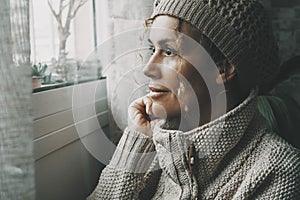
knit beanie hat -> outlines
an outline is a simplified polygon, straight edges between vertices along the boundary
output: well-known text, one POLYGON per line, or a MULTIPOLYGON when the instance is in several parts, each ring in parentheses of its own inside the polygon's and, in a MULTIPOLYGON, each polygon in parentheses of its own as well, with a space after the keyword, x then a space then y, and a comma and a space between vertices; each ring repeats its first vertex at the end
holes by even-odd
POLYGON ((257 0, 156 0, 154 3, 154 11, 151 17, 152 19, 159 15, 169 15, 183 20, 191 24, 211 40, 224 55, 236 68, 240 86, 244 90, 248 91, 257 85, 266 89, 279 72, 279 65, 278 48, 273 36, 270 23, 263 7, 257 0))

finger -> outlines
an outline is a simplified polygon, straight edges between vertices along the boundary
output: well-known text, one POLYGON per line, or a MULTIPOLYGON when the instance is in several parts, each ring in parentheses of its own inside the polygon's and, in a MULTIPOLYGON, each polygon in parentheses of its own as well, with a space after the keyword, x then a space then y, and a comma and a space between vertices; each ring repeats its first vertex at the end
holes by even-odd
POLYGON ((152 106, 153 102, 151 98, 147 96, 146 95, 143 99, 143 102, 146 106, 146 114, 148 115, 152 115, 152 106))
POLYGON ((128 112, 130 119, 139 118, 141 118, 143 116, 143 112, 140 110, 142 109, 140 109, 135 106, 131 106, 128 108, 128 112))
POLYGON ((153 102, 151 98, 147 96, 143 96, 145 97, 142 97, 134 101, 131 105, 131 107, 133 107, 141 111, 142 111, 142 113, 148 117, 150 116, 148 115, 152 115, 152 106, 153 102))
POLYGON ((150 102, 148 98, 143 97, 141 98, 140 98, 131 103, 128 109, 128 114, 130 117, 130 119, 138 118, 140 120, 145 121, 143 120, 150 121, 150 117, 148 115, 146 111, 146 106, 147 104, 149 109, 149 102, 150 102))

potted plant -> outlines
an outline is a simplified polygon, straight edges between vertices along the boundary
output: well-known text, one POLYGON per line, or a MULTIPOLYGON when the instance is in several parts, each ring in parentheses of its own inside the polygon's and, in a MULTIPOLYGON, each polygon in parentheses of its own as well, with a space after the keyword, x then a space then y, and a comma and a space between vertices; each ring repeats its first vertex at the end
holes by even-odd
POLYGON ((36 64, 38 65, 34 64, 32 67, 32 85, 33 89, 40 87, 41 87, 41 83, 42 79, 44 76, 48 66, 46 64, 42 65, 41 63, 36 64))

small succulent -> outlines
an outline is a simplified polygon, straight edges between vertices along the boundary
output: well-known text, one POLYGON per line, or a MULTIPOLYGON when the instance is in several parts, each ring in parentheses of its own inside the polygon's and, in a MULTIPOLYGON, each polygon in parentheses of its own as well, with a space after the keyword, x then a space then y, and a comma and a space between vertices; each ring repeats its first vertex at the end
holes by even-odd
POLYGON ((41 63, 36 64, 38 65, 34 64, 32 67, 32 76, 35 77, 43 77, 45 75, 45 71, 46 71, 48 66, 46 64, 42 65, 41 63))

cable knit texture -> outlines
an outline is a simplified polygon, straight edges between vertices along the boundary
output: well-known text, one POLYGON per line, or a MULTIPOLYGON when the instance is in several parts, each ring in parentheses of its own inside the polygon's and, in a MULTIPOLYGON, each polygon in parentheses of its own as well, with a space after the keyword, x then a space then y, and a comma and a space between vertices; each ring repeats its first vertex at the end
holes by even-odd
POLYGON ((165 199, 169 200, 182 199, 300 199, 300 153, 275 134, 270 132, 256 108, 256 96, 253 92, 244 102, 223 116, 209 123, 188 132, 156 128, 152 140, 142 134, 126 129, 124 134, 110 163, 101 174, 98 186, 88 199, 165 199), (195 161, 192 174, 189 173, 187 158, 187 150, 190 144, 195 145, 195 161))
POLYGON ((241 86, 248 90, 257 85, 267 87, 270 82, 275 78, 279 71, 279 65, 278 48, 274 38, 268 17, 262 5, 256 0, 156 0, 154 3, 154 11, 151 18, 161 15, 169 15, 184 20, 194 26, 210 39, 214 43, 233 65, 237 67, 239 78, 240 76, 241 86))

